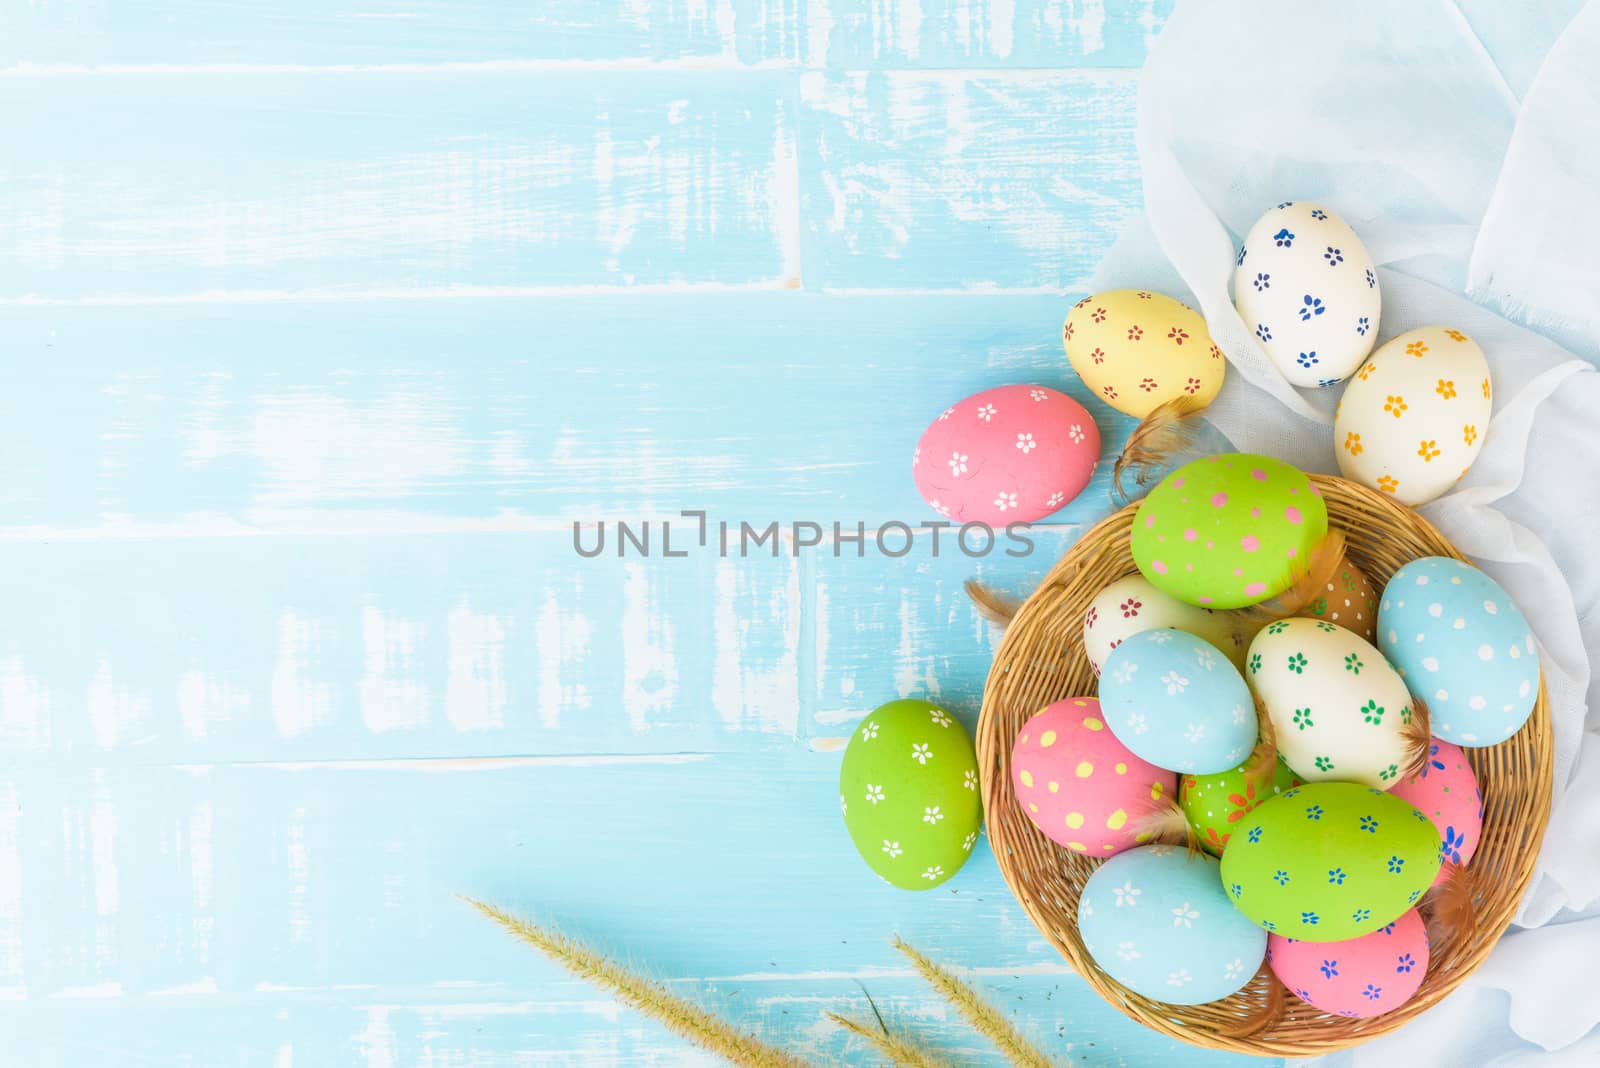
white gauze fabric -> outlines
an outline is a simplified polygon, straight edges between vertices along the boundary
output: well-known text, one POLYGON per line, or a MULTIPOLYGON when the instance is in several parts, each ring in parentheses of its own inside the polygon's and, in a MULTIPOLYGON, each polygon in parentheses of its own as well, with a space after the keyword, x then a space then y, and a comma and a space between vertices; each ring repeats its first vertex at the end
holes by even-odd
POLYGON ((1600 652, 1600 558, 1594 533, 1600 521, 1600 379, 1586 358, 1600 351, 1600 141, 1600 0, 1539 5, 1361 0, 1334 5, 1303 0, 1241 0, 1224 6, 1183 0, 1152 50, 1140 80, 1138 134, 1147 210, 1124 229, 1092 287, 1157 287, 1200 308, 1231 365, 1229 379, 1207 416, 1240 450, 1272 454, 1310 470, 1336 473, 1330 415, 1343 386, 1303 392, 1286 384, 1230 303, 1230 283, 1239 239, 1264 210, 1284 200, 1316 200, 1351 223, 1378 263, 1383 302, 1379 340, 1434 322, 1465 330, 1484 348, 1495 386, 1495 412, 1480 456, 1458 487, 1420 510, 1518 600, 1540 642, 1556 742, 1555 805, 1535 877, 1512 928, 1484 965, 1453 995, 1399 1032, 1326 1060, 1349 1065, 1551 1063, 1594 1045, 1600 1002, 1582 966, 1600 955, 1600 719, 1592 719, 1591 656, 1600 652))

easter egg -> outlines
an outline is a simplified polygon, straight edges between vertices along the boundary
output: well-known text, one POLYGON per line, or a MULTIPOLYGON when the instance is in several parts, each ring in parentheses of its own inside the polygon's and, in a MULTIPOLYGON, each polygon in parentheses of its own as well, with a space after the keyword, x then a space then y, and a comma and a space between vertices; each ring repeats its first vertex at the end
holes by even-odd
POLYGON ((1182 397, 1190 397, 1201 407, 1210 403, 1222 385, 1226 364, 1219 349, 1212 342, 1204 319, 1198 312, 1167 296, 1146 291, 1118 290, 1091 295, 1073 306, 1063 325, 1063 343, 1069 363, 1088 387, 1115 409, 1141 419, 1161 404, 1182 397))
POLYGON ((1448 490, 1466 471, 1481 450, 1491 413, 1492 394, 1486 357, 1476 343, 1460 330, 1432 326, 1406 332, 1385 343, 1365 362, 1346 388, 1335 415, 1335 445, 1340 470, 1346 477, 1394 496, 1399 502, 1414 506, 1431 500, 1448 490))
POLYGON ((1379 644, 1415 695, 1428 704, 1432 734, 1458 745, 1489 746, 1511 737, 1526 722, 1539 696, 1540 672, 1537 648, 1528 622, 1505 590, 1478 568, 1448 557, 1427 557, 1408 562, 1395 572, 1385 589, 1379 612, 1379 644))
POLYGON ((1160 591, 1141 575, 1130 575, 1111 583, 1094 598, 1085 614, 1083 637, 1084 653, 1097 676, 1112 650, 1132 635, 1151 629, 1177 629, 1203 639, 1222 651, 1238 668, 1243 666, 1246 648, 1240 621, 1233 615, 1184 603, 1160 591))
POLYGON ((1357 938, 1335 942, 1305 942, 1276 934, 1270 935, 1266 960, 1283 985, 1303 1001, 1324 1012, 1347 1017, 1368 1017, 1380 1015, 1403 1005, 1419 990, 1429 965, 1429 941, 1423 920, 1415 909, 1409 909, 1396 920, 1357 938))
POLYGON ((1398 918, 1427 891, 1439 869, 1439 836, 1429 819, 1410 804, 1383 791, 1347 782, 1320 782, 1300 786, 1262 802, 1239 822, 1221 859, 1222 880, 1240 911, 1271 932, 1306 941, 1342 941, 1373 931, 1398 918))
POLYGON ((1123 641, 1107 660, 1100 682, 1100 699, 1106 721, 1119 740, 1140 758, 1159 767, 1202 774, 1226 771, 1242 762, 1257 742, 1258 726, 1251 692, 1236 669, 1212 644, 1182 631, 1161 629, 1141 632, 1123 641))
POLYGON ((1320 620, 1293 618, 1275 621, 1258 633, 1250 648, 1246 677, 1274 726, 1279 752, 1292 769, 1308 782, 1340 780, 1389 790, 1396 783, 1412 752, 1402 730, 1413 718, 1412 700, 1404 682, 1376 648, 1352 632, 1320 620))
POLYGON ((1377 640, 1376 626, 1378 606, 1377 590, 1363 572, 1346 558, 1326 584, 1324 590, 1318 592, 1298 615, 1328 621, 1352 631, 1370 643, 1377 640))
POLYGON ((1281 760, 1273 758, 1269 763, 1261 753, 1252 753, 1243 763, 1226 771, 1205 775, 1183 775, 1179 783, 1179 804, 1205 851, 1219 857, 1226 847, 1235 824, 1262 802, 1304 782, 1281 760))
POLYGON ((840 771, 840 803, 849 836, 868 867, 892 885, 906 890, 930 889, 949 879, 965 862, 977 840, 982 818, 975 751, 966 730, 942 709, 925 701, 905 698, 882 705, 865 718, 848 742, 840 771))
MULTIPOLYGON (((1397 784, 1391 792, 1414 806, 1432 821, 1442 838, 1441 860, 1457 865, 1468 864, 1475 853, 1482 830, 1482 797, 1475 773, 1459 746, 1438 738, 1430 740, 1429 755, 1421 771, 1397 784)), ((1434 884, 1443 883, 1449 873, 1443 866, 1434 884)))
POLYGON ((1126 749, 1106 726, 1099 701, 1091 697, 1060 699, 1027 721, 1014 742, 1011 765, 1012 784, 1018 801, 1029 818, 1049 839, 1074 851, 1102 858, 1138 845, 1137 825, 1175 791, 1176 777, 1172 772, 1153 766, 1126 749))
POLYGON ((1077 496, 1089 481, 1100 452, 1099 430, 1085 408, 1066 394, 1042 386, 1010 385, 982 391, 945 410, 925 429, 913 455, 913 476, 919 492, 936 512, 958 522, 981 522, 994 526, 1040 520, 1077 496))
POLYGON ((1270 457, 1234 453, 1207 457, 1182 466, 1163 479, 1138 507, 1131 534, 1131 552, 1141 573, 1158 588, 1185 603, 1222 609, 1252 605, 1286 590, 1309 566, 1308 559, 1328 532, 1327 511, 1323 500, 1303 472, 1270 457))
POLYGON ((1346 379, 1370 352, 1376 337, 1381 308, 1381 297, 1374 262, 1355 232, 1340 217, 1313 203, 1287 202, 1264 213, 1250 229, 1238 254, 1234 276, 1235 305, 1246 326, 1252 329, 1263 350, 1291 384, 1302 387, 1324 387, 1346 379))
POLYGON ((1265 954, 1267 934, 1232 907, 1221 885, 1217 860, 1164 845, 1150 845, 1123 852, 1098 867, 1084 885, 1078 904, 1078 933, 1099 968, 1122 985, 1149 998, 1173 1004, 1200 1004, 1229 996, 1245 986, 1259 969, 1265 954))

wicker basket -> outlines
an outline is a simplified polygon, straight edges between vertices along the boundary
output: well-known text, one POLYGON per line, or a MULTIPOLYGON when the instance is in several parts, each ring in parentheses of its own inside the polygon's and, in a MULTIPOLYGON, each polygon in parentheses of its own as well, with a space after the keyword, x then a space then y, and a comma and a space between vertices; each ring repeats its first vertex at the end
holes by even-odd
MULTIPOLYGON (((1477 924, 1469 933, 1432 947, 1428 973, 1418 993, 1407 1004, 1378 1018, 1352 1019, 1326 1014, 1284 993, 1265 965, 1245 989, 1226 999, 1198 1006, 1169 1005, 1135 994, 1103 973, 1088 955, 1075 927, 1079 893, 1098 862, 1052 843, 1029 820, 1014 798, 1009 763, 1013 740, 1027 719, 1057 698, 1094 694, 1097 682, 1082 650, 1082 621, 1090 600, 1108 583, 1136 571, 1128 545, 1134 506, 1128 506, 1094 527, 1068 552, 1021 607, 1006 632, 986 683, 977 742, 990 841, 1009 887, 1035 924, 1080 975, 1108 1001, 1145 1026, 1199 1046, 1264 1056, 1301 1057, 1326 1054, 1397 1028, 1445 996, 1484 959, 1509 923, 1530 878, 1548 818, 1552 791, 1552 739, 1547 701, 1543 686, 1531 719, 1513 738, 1493 747, 1466 750, 1483 792, 1484 824, 1473 863, 1477 924)), ((1361 485, 1338 478, 1311 476, 1326 502, 1331 523, 1345 532, 1349 557, 1379 586, 1404 562, 1427 555, 1461 556, 1435 529, 1413 511, 1361 485)))

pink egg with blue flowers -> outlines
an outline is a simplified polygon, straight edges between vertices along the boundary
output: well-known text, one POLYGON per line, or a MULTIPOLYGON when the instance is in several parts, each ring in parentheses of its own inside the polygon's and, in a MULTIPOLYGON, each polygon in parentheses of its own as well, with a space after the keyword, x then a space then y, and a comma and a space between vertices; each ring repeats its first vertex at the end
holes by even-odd
POLYGON ((1421 771, 1393 787, 1391 793, 1410 803, 1434 823, 1441 837, 1441 869, 1433 885, 1438 886, 1448 878, 1451 864, 1466 865, 1471 861, 1481 836, 1482 822, 1482 797, 1475 774, 1461 747, 1434 736, 1430 741, 1428 758, 1421 771))
POLYGON ((937 513, 958 523, 979 522, 998 527, 1015 522, 1033 522, 1051 514, 1076 497, 1088 483, 1100 454, 1100 432, 1090 415, 1076 400, 1057 390, 1035 385, 1008 385, 979 392, 946 409, 926 428, 913 455, 913 474, 919 493, 937 513))
POLYGON ((1274 973, 1290 992, 1321 1011, 1347 1017, 1372 1017, 1394 1010, 1409 1000, 1421 986, 1429 963, 1429 945, 1425 925, 1416 909, 1411 909, 1388 925, 1354 939, 1337 942, 1305 942, 1274 934, 1269 937, 1266 958, 1274 973))

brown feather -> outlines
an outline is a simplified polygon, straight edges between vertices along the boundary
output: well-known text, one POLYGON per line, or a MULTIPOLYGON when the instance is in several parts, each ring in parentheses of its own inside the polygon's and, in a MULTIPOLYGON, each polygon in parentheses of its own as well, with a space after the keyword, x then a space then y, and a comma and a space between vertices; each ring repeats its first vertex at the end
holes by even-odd
MULTIPOLYGON (((1255 705, 1258 723, 1258 740, 1248 761, 1258 759, 1262 762, 1254 766, 1272 769, 1278 758, 1278 750, 1275 726, 1262 700, 1256 696, 1255 705)), ((1267 781, 1271 783, 1271 774, 1269 770, 1267 781)))
POLYGON ((1423 915, 1429 938, 1430 950, 1436 953, 1471 933, 1476 921, 1477 878, 1469 867, 1445 861, 1446 879, 1431 890, 1424 902, 1423 915))
POLYGON ((1401 768, 1398 781, 1405 781, 1420 773, 1429 757, 1431 741, 1430 730, 1430 712, 1426 703, 1422 698, 1413 696, 1411 716, 1403 720, 1400 735, 1406 749, 1406 762, 1401 768))
POLYGON ((1145 844, 1158 843, 1184 846, 1191 857, 1200 854, 1200 841, 1199 836, 1174 797, 1165 797, 1153 805, 1149 811, 1135 821, 1134 828, 1136 841, 1145 844))
POLYGON ((1002 594, 980 583, 974 579, 968 579, 964 584, 965 591, 980 614, 986 619, 1003 629, 1011 623, 1020 607, 1021 601, 1013 597, 1002 594))
POLYGON ((1131 432, 1113 468, 1113 483, 1115 495, 1124 504, 1132 498, 1124 484, 1124 476, 1132 473, 1134 485, 1142 487, 1175 464, 1176 459, 1193 447, 1200 428, 1199 420, 1194 417, 1205 407, 1191 395, 1185 394, 1157 406, 1131 432))

